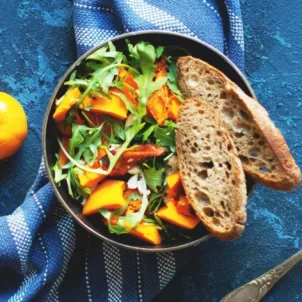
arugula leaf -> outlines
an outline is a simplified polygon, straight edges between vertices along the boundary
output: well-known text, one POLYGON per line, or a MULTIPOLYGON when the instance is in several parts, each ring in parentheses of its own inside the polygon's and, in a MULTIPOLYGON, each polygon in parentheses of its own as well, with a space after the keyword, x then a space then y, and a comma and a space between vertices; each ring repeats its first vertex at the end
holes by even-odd
POLYGON ((81 84, 85 87, 85 89, 77 103, 78 105, 82 103, 85 97, 90 94, 91 91, 97 92, 98 91, 103 91, 107 95, 110 87, 116 86, 115 79, 118 72, 118 68, 122 61, 124 56, 122 52, 116 51, 114 45, 110 41, 107 46, 102 47, 87 57, 86 60, 89 64, 87 65, 92 66, 91 62, 96 61, 102 63, 92 67, 94 67, 95 71, 89 74, 89 78, 83 79, 79 82, 77 78, 72 83, 72 81, 67 82, 64 84, 76 84, 75 81, 78 81, 77 84, 81 84), (86 82, 83 82, 84 79, 86 82))
POLYGON ((166 120, 164 125, 168 127, 175 128, 177 128, 177 124, 171 120, 166 120))
POLYGON ((152 192, 149 199, 149 210, 150 214, 152 214, 156 213, 163 201, 164 196, 166 188, 166 186, 162 186, 158 192, 152 192))
POLYGON ((167 82, 167 78, 165 77, 158 78, 156 81, 153 81, 154 73, 155 69, 150 68, 148 72, 145 74, 133 77, 137 83, 138 87, 138 112, 141 117, 143 117, 146 113, 146 107, 148 99, 152 94, 154 91, 158 90, 167 82))
POLYGON ((112 225, 111 223, 111 219, 114 217, 119 216, 123 214, 127 208, 129 204, 129 201, 127 201, 125 205, 123 207, 112 212, 108 211, 109 210, 102 209, 99 211, 102 216, 106 219, 107 219, 108 225, 108 229, 110 233, 114 233, 119 235, 127 233, 130 231, 123 226, 116 224, 118 225, 112 225))
POLYGON ((115 118, 108 116, 104 116, 103 119, 106 123, 106 124, 110 125, 113 131, 113 132, 119 139, 124 140, 125 140, 125 135, 124 122, 115 118))
POLYGON ((134 46, 128 41, 127 43, 130 56, 136 61, 136 65, 140 66, 141 74, 134 74, 134 79, 137 83, 138 87, 138 112, 140 117, 143 117, 146 113, 146 107, 147 101, 153 92, 161 88, 167 81, 167 77, 162 77, 153 82, 155 71, 156 52, 154 46, 148 43, 143 41, 139 42, 134 46))
POLYGON ((91 193, 91 190, 88 188, 83 188, 80 184, 78 180, 77 174, 79 172, 77 168, 70 168, 72 169, 68 169, 67 174, 66 181, 69 195, 73 198, 75 199, 79 199, 80 197, 84 197, 84 198, 88 197, 91 193))
POLYGON ((133 46, 129 40, 130 39, 126 39, 126 43, 128 48, 129 54, 129 56, 137 60, 139 60, 139 56, 137 52, 137 49, 133 46))
POLYGON ((158 226, 158 225, 155 220, 148 217, 143 217, 143 222, 145 222, 149 224, 154 224, 152 225, 158 226))
POLYGON ((149 136, 154 132, 156 125, 151 125, 143 134, 143 141, 144 143, 147 139, 148 141, 149 136))
POLYGON ((154 131, 154 135, 156 139, 158 145, 165 147, 169 147, 172 153, 176 151, 175 136, 175 128, 170 126, 166 127, 162 127, 156 126, 154 131))
POLYGON ((163 178, 164 168, 158 169, 157 171, 154 167, 150 167, 152 168, 144 169, 143 171, 148 187, 155 192, 158 192, 158 187, 162 186, 163 178))
POLYGON ((156 221, 165 233, 165 235, 168 237, 166 238, 170 238, 171 237, 167 229, 164 224, 160 218, 160 216, 159 218, 155 212, 154 217, 156 221))
POLYGON ((66 120, 64 122, 64 127, 68 126, 66 125, 71 125, 76 119, 77 118, 73 115, 76 113, 77 109, 77 108, 78 107, 74 106, 69 110, 66 120))
POLYGON ((74 156, 75 152, 75 148, 81 144, 84 140, 84 137, 81 132, 82 132, 83 127, 87 127, 85 126, 80 127, 79 125, 73 124, 72 127, 72 136, 69 140, 69 150, 70 156, 74 156))
POLYGON ((73 86, 87 87, 89 86, 89 82, 88 80, 80 79, 73 79, 75 80, 70 80, 64 83, 64 85, 71 86, 72 86, 75 87, 73 86))
POLYGON ((158 46, 156 49, 156 58, 159 59, 162 55, 164 51, 164 47, 162 46, 158 46))
POLYGON ((99 80, 100 88, 103 92, 104 94, 108 96, 109 94, 109 88, 118 86, 118 83, 117 83, 113 81, 116 76, 118 75, 118 71, 119 71, 118 67, 114 67, 103 73, 99 80))
POLYGON ((175 60, 171 60, 170 64, 168 66, 168 80, 167 84, 170 89, 173 93, 177 95, 180 100, 183 100, 184 98, 180 90, 179 89, 177 81, 177 71, 176 64, 175 60))
POLYGON ((77 170, 76 168, 72 168, 71 170, 70 168, 70 178, 71 186, 73 187, 77 194, 75 197, 77 199, 80 197, 87 197, 91 194, 91 190, 89 188, 83 187, 80 184, 77 175, 77 170))
MULTIPOLYGON (((62 171, 62 167, 61 169, 58 159, 55 164, 52 169, 53 169, 54 173, 54 181, 56 184, 60 184, 62 180, 66 179, 67 178, 67 174, 64 174, 62 171)), ((56 157, 58 158, 58 156, 56 153, 56 157)))
POLYGON ((123 144, 121 146, 116 154, 114 155, 106 148, 105 150, 109 159, 110 164, 109 165, 108 170, 107 170, 109 174, 113 169, 118 160, 122 154, 128 147, 130 144, 132 140, 139 131, 144 127, 145 123, 139 123, 134 125, 133 125, 125 129, 125 140, 123 144))
POLYGON ((98 153, 97 149, 101 145, 101 141, 100 136, 101 138, 103 124, 98 127, 94 128, 86 127, 88 126, 82 125, 72 124, 72 136, 69 142, 69 154, 75 158, 75 160, 80 160, 83 155, 85 162, 92 166, 98 153))
POLYGON ((90 172, 102 175, 106 175, 110 174, 106 171, 100 168, 94 169, 88 168, 83 165, 80 161, 77 161, 72 157, 70 155, 66 150, 63 145, 59 138, 57 138, 58 143, 63 152, 69 160, 70 162, 65 165, 64 168, 68 168, 72 167, 72 164, 84 171, 90 172))

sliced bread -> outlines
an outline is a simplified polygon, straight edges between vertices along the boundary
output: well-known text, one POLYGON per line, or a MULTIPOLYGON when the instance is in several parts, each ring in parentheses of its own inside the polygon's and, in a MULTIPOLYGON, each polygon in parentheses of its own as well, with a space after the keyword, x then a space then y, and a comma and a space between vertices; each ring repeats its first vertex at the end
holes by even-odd
POLYGON ((258 101, 248 96, 234 83, 221 72, 212 66, 201 60, 188 56, 179 58, 177 63, 179 87, 186 98, 196 97, 205 101, 220 114, 224 122, 224 124, 231 136, 238 152, 243 165, 244 170, 249 174, 257 181, 274 189, 287 191, 298 187, 301 180, 301 173, 292 156, 283 136, 270 119, 266 110, 262 107, 258 101))
POLYGON ((215 236, 225 240, 235 239, 243 232, 246 219, 246 207, 247 196, 245 178, 243 169, 235 148, 227 130, 223 127, 223 123, 218 114, 206 103, 198 99, 193 98, 185 101, 181 106, 177 121, 176 138, 176 146, 182 183, 189 201, 195 211, 209 232, 215 236))

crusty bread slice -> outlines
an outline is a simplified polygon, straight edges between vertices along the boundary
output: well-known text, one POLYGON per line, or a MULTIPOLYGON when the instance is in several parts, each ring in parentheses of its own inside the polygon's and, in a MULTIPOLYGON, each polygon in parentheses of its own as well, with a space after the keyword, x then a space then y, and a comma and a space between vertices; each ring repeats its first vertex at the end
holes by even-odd
POLYGON ((207 229, 215 236, 225 240, 235 239, 242 233, 246 219, 246 209, 245 209, 247 198, 245 178, 243 169, 235 148, 227 130, 223 127, 223 123, 218 114, 206 103, 198 99, 188 99, 181 106, 177 121, 176 138, 176 145, 181 177, 184 188, 189 201, 195 211, 207 229))
POLYGON ((221 72, 212 66, 203 61, 189 56, 179 58, 177 63, 179 87, 186 98, 196 97, 205 101, 215 109, 221 116, 228 131, 229 131, 238 152, 243 165, 244 170, 249 174, 257 181, 274 189, 287 191, 295 188, 299 186, 301 179, 301 173, 292 156, 283 136, 270 119, 266 110, 262 107, 258 101, 248 96, 234 83, 221 72))

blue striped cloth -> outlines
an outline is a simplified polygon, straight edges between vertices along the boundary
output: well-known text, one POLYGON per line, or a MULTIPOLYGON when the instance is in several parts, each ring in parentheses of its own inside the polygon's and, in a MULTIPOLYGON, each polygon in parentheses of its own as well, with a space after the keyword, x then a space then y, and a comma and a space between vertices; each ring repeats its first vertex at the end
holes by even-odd
MULTIPOLYGON (((35 183, 29 191, 23 204, 12 215, 0 217, 0 301, 144 301, 148 301, 164 288, 191 255, 192 250, 176 253, 154 254, 142 254, 118 248, 92 237, 79 227, 57 202, 52 189, 47 179, 42 161, 35 183)), ((188 1, 156 0, 76 0, 74 4, 74 17, 77 48, 79 55, 99 43, 120 33, 144 29, 157 29, 177 31, 199 38, 211 44, 228 55, 239 67, 243 69, 243 31, 240 11, 239 0, 192 0, 188 1)))

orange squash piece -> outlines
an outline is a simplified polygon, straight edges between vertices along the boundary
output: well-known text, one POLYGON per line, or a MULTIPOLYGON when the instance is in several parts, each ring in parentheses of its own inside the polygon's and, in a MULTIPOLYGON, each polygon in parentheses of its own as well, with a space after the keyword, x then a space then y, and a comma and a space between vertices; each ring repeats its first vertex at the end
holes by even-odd
POLYGON ((174 121, 178 120, 177 119, 180 108, 181 103, 179 99, 175 95, 171 93, 168 98, 168 118, 174 121))
MULTIPOLYGON (((132 200, 130 201, 128 206, 124 214, 125 215, 127 215, 131 213, 136 212, 140 209, 142 201, 139 199, 135 199, 137 200, 132 200)), ((132 194, 139 194, 139 191, 136 189, 129 189, 124 192, 124 196, 125 200, 128 200, 128 197, 132 194)))
POLYGON ((96 213, 101 209, 115 210, 122 207, 126 204, 126 200, 124 198, 123 193, 126 188, 126 182, 119 180, 104 180, 89 197, 84 205, 82 213, 85 215, 90 215, 96 213))
POLYGON ((67 92, 62 101, 58 106, 55 111, 53 115, 54 120, 59 124, 59 123, 63 123, 66 119, 67 115, 69 111, 72 107, 77 101, 80 98, 81 94, 80 90, 77 87, 67 92))
MULTIPOLYGON (((67 157, 61 148, 59 149, 58 158, 59 164, 61 168, 66 164, 67 164, 69 160, 68 159, 67 157)), ((61 141, 64 148, 68 153, 69 147, 69 138, 67 137, 62 137, 61 141)))
POLYGON ((160 244, 162 239, 160 235, 159 230, 153 225, 149 225, 141 223, 140 223, 132 230, 131 230, 129 234, 137 238, 148 242, 152 244, 160 244))
MULTIPOLYGON (((84 109, 91 106, 91 107, 90 111, 97 114, 106 114, 115 117, 119 119, 124 120, 128 117, 127 116, 128 111, 123 101, 117 96, 112 93, 109 92, 110 96, 110 98, 102 98, 96 95, 92 98, 88 96, 85 97, 82 104, 81 103, 80 108, 84 109)), ((119 90, 113 88, 109 91, 114 92, 119 92, 119 90)))
MULTIPOLYGON (((128 234, 133 236, 137 238, 148 242, 154 244, 160 244, 162 240, 161 236, 159 231, 155 226, 141 223, 139 223, 135 228, 128 233, 128 234)), ((112 217, 111 222, 112 225, 116 225, 118 220, 118 216, 114 216, 116 217, 112 217)), ((104 219, 104 224, 108 226, 108 223, 106 219, 104 219)))
POLYGON ((190 217, 195 216, 195 214, 186 196, 180 196, 180 197, 176 205, 177 212, 182 215, 188 216, 190 217))
POLYGON ((181 172, 177 171, 171 174, 166 177, 168 190, 168 195, 170 199, 174 199, 178 197, 183 190, 182 188, 182 184, 181 180, 180 173, 181 172))
POLYGON ((138 106, 138 100, 137 102, 138 95, 136 91, 138 88, 138 86, 132 74, 128 71, 121 67, 119 70, 119 79, 123 79, 124 83, 130 86, 132 89, 126 86, 123 86, 122 91, 123 95, 124 94, 134 107, 135 108, 139 107, 138 106))
POLYGON ((107 153, 105 149, 101 148, 99 148, 98 151, 97 158, 96 159, 97 161, 101 159, 103 157, 107 155, 107 153))
MULTIPOLYGON (((153 93, 149 98, 147 103, 147 107, 148 115, 150 115, 157 121, 158 125, 163 126, 165 122, 168 118, 168 113, 167 109, 169 89, 167 85, 163 85, 160 89, 154 92, 153 93)), ((155 80, 159 79, 159 78, 167 76, 167 72, 166 63, 164 58, 161 59, 161 60, 156 63, 155 78, 155 80)))
MULTIPOLYGON (((78 174, 78 178, 80 183, 82 187, 86 187, 91 188, 95 186, 107 176, 105 175, 101 175, 96 173, 84 171, 84 173, 82 174, 78 174)), ((106 155, 106 153, 105 149, 100 149, 102 148, 98 149, 98 153, 95 161, 92 167, 88 166, 90 165, 85 165, 85 167, 90 168, 99 168, 100 166, 99 160, 106 155)), ((106 170, 108 168, 104 166, 102 168, 106 170)))
MULTIPOLYGON (((72 135, 72 125, 70 124, 66 126, 64 126, 64 123, 60 123, 62 124, 57 124, 57 127, 62 134, 66 136, 71 137, 72 135)), ((75 117, 74 123, 78 125, 84 125, 85 123, 85 122, 77 112, 73 114, 74 119, 75 117)))
POLYGON ((165 220, 175 225, 188 230, 192 229, 196 227, 200 221, 198 217, 196 215, 190 216, 186 216, 178 213, 175 203, 172 201, 168 201, 168 203, 157 211, 157 216, 164 220, 165 220))
POLYGON ((168 94, 169 90, 167 85, 164 85, 158 90, 152 93, 147 102, 147 108, 153 118, 157 121, 158 125, 163 126, 168 117, 167 104, 168 98, 168 94))
MULTIPOLYGON (((101 175, 96 173, 84 171, 84 174, 78 174, 78 178, 80 183, 82 187, 86 187, 91 188, 95 186, 107 176, 105 175, 101 175)), ((85 165, 85 167, 90 168, 92 168, 88 165, 85 165)))

